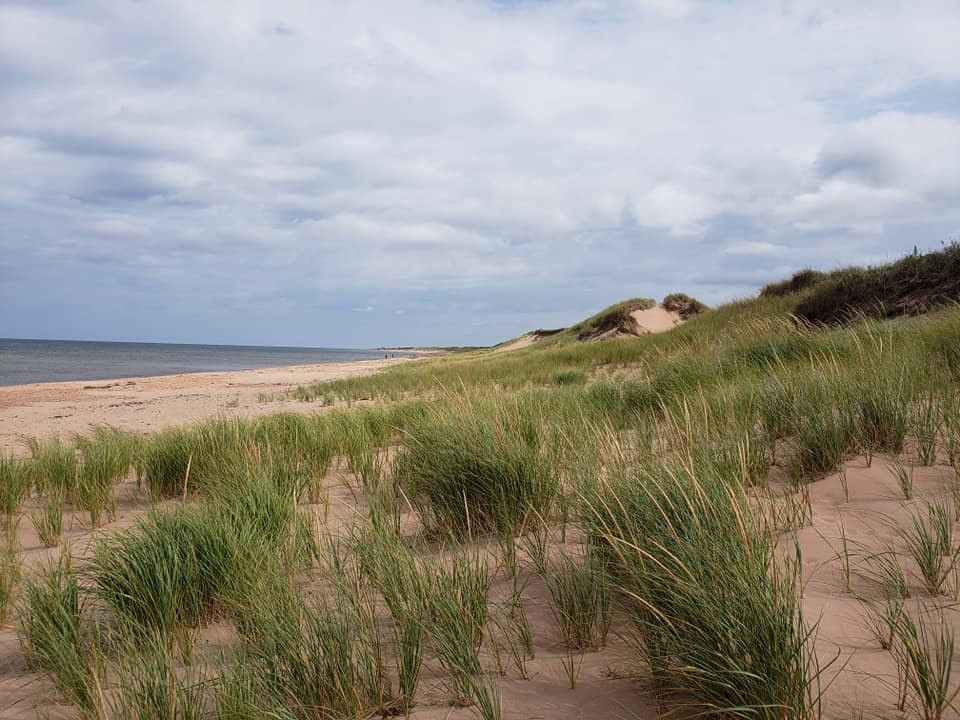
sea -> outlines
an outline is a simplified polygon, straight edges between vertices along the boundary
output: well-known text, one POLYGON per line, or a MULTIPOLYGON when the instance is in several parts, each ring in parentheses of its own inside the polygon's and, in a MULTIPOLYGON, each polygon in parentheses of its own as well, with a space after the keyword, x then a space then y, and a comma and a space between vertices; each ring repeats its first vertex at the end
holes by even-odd
POLYGON ((0 386, 57 381, 89 381, 210 371, 240 370, 294 365, 338 363, 389 357, 402 357, 410 354, 394 350, 178 344, 84 341, 0 339, 0 386))

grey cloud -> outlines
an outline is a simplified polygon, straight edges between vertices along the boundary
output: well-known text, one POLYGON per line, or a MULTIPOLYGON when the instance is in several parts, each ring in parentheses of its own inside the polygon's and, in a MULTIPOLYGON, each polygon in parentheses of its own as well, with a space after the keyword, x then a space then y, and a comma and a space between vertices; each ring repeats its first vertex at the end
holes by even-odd
POLYGON ((850 178, 870 185, 881 186, 896 181, 896 167, 882 151, 863 148, 852 148, 828 147, 821 153, 816 162, 816 169, 820 178, 827 179, 838 176, 850 178))
POLYGON ((83 190, 73 196, 87 204, 113 206, 114 203, 141 202, 157 197, 172 195, 177 189, 171 185, 159 182, 133 170, 110 169, 95 172, 85 181, 83 190))
POLYGON ((33 132, 23 129, 16 133, 38 142, 45 151, 70 156, 139 159, 170 157, 170 149, 157 147, 139 140, 120 137, 116 134, 72 129, 43 129, 33 132))

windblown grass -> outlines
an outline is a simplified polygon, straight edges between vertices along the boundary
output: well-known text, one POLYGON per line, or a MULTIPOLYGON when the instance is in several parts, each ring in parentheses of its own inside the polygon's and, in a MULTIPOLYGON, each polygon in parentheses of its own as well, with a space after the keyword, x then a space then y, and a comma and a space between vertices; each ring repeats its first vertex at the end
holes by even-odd
POLYGON ((955 634, 951 625, 945 619, 942 612, 923 608, 916 618, 906 613, 901 616, 897 628, 898 644, 894 646, 894 654, 909 694, 904 699, 910 702, 923 720, 941 720, 948 710, 958 711, 955 702, 960 690, 960 686, 950 682, 954 656, 955 634))
POLYGON ((21 561, 17 554, 17 547, 9 540, 0 547, 0 625, 6 624, 13 599, 16 587, 21 577, 21 561))
POLYGON ((612 590, 605 564, 595 551, 588 549, 583 558, 575 558, 562 550, 553 557, 545 558, 537 569, 546 584, 552 603, 551 610, 560 631, 564 646, 571 650, 598 649, 605 645, 612 618, 612 590))
POLYGON ((618 576, 622 592, 631 600, 630 611, 643 655, 661 692, 675 702, 704 713, 728 717, 805 718, 818 715, 820 670, 812 649, 812 630, 802 622, 793 575, 778 570, 769 537, 753 520, 744 494, 712 474, 692 475, 686 470, 662 465, 646 468, 636 475, 599 481, 586 488, 583 520, 597 546, 604 549, 618 576))
POLYGON ((944 502, 934 501, 926 504, 925 513, 915 512, 911 514, 909 526, 900 532, 908 551, 918 567, 926 589, 932 595, 945 594, 955 589, 947 586, 948 582, 954 580, 954 573, 960 554, 960 548, 954 548, 953 511, 944 502))
POLYGON ((453 554, 450 568, 441 565, 436 568, 437 581, 429 598, 431 638, 432 647, 447 674, 447 687, 454 703, 462 705, 476 704, 489 710, 498 706, 498 700, 490 694, 495 691, 481 678, 483 672, 478 653, 483 640, 488 616, 488 596, 490 581, 488 569, 478 554, 460 551, 453 554))
POLYGON ((353 550, 364 573, 384 599, 393 621, 393 638, 398 684, 398 706, 405 713, 409 713, 414 704, 424 660, 427 630, 430 590, 433 580, 426 565, 406 547, 397 536, 376 529, 353 538, 353 550))
POLYGON ((181 670, 167 639, 158 634, 140 634, 125 639, 121 647, 122 656, 117 664, 117 686, 108 699, 110 717, 119 720, 200 720, 208 715, 206 707, 206 685, 197 667, 191 665, 181 670))
POLYGON ((51 491, 41 498, 39 509, 33 512, 30 517, 34 528, 42 545, 49 548, 59 545, 63 530, 64 498, 59 492, 51 491))
POLYGON ((91 524, 95 527, 100 525, 105 517, 109 520, 114 520, 116 513, 116 503, 114 493, 114 486, 125 477, 130 468, 130 458, 121 452, 121 448, 109 441, 97 441, 84 444, 81 449, 81 460, 75 493, 78 504, 89 512, 91 524))

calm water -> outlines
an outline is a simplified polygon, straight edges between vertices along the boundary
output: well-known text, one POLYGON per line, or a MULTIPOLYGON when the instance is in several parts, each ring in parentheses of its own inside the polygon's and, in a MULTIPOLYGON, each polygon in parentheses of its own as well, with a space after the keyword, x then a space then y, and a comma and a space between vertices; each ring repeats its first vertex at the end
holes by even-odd
POLYGON ((385 354, 401 356, 405 353, 377 350, 174 344, 0 339, 0 386, 40 382, 78 380, 103 380, 117 378, 209 371, 237 370, 292 365, 347 362, 357 360, 383 358, 385 354))

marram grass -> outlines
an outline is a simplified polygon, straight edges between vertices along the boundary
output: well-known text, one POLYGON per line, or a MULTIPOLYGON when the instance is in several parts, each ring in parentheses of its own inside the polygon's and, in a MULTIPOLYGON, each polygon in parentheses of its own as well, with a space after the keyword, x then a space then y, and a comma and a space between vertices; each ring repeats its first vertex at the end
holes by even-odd
POLYGON ((664 696, 699 713, 724 717, 805 719, 819 716, 819 668, 812 649, 812 630, 802 620, 793 576, 779 569, 768 534, 756 523, 742 491, 710 473, 692 474, 686 468, 657 464, 617 477, 601 479, 584 489, 582 520, 598 550, 608 558, 628 605, 642 651, 655 683, 664 696))
MULTIPOLYGON (((112 518, 114 485, 133 469, 150 499, 164 502, 130 530, 99 533, 78 573, 66 565, 26 574, 15 591, 24 655, 84 717, 341 718, 412 712, 422 697, 424 669, 440 670, 449 701, 470 705, 480 717, 500 716, 497 680, 484 665, 493 653, 491 621, 511 633, 519 673, 534 647, 524 609, 523 560, 514 547, 557 535, 565 545, 543 551, 540 563, 556 624, 551 641, 567 647, 571 685, 577 682, 574 653, 603 646, 613 616, 626 618, 646 671, 671 711, 766 720, 812 720, 820 715, 821 666, 813 651, 814 631, 800 615, 797 579, 773 549, 772 526, 755 509, 772 472, 792 478, 802 499, 806 484, 837 470, 854 455, 899 454, 905 466, 960 461, 960 423, 955 383, 960 377, 960 310, 917 319, 825 329, 798 323, 788 314, 811 290, 797 290, 705 311, 668 334, 576 344, 562 333, 513 353, 475 353, 398 365, 382 374, 303 389, 297 397, 336 397, 338 407, 311 414, 280 413, 253 420, 220 418, 140 437, 101 427, 83 439, 29 441, 30 459, 1 461, 3 514, 16 518, 26 502, 44 545, 59 539, 64 507, 85 512, 94 526, 112 518), (350 539, 319 544, 301 505, 324 498, 332 468, 360 503, 355 516, 333 516, 327 533, 343 531, 350 539), (183 664, 195 629, 213 621, 229 624, 237 635, 220 656, 183 664), (480 548, 495 548, 514 583, 507 619, 490 611, 492 573, 480 548), (348 407, 363 397, 393 402, 348 407)), ((876 585, 871 617, 879 642, 899 649, 907 701, 924 717, 937 718, 954 698, 942 681, 953 636, 925 617, 905 619, 906 576, 892 547, 864 556, 864 576, 876 585)), ((954 508, 918 509, 903 536, 929 594, 952 591, 954 508)), ((809 520, 809 504, 781 524, 792 528, 809 520)))

